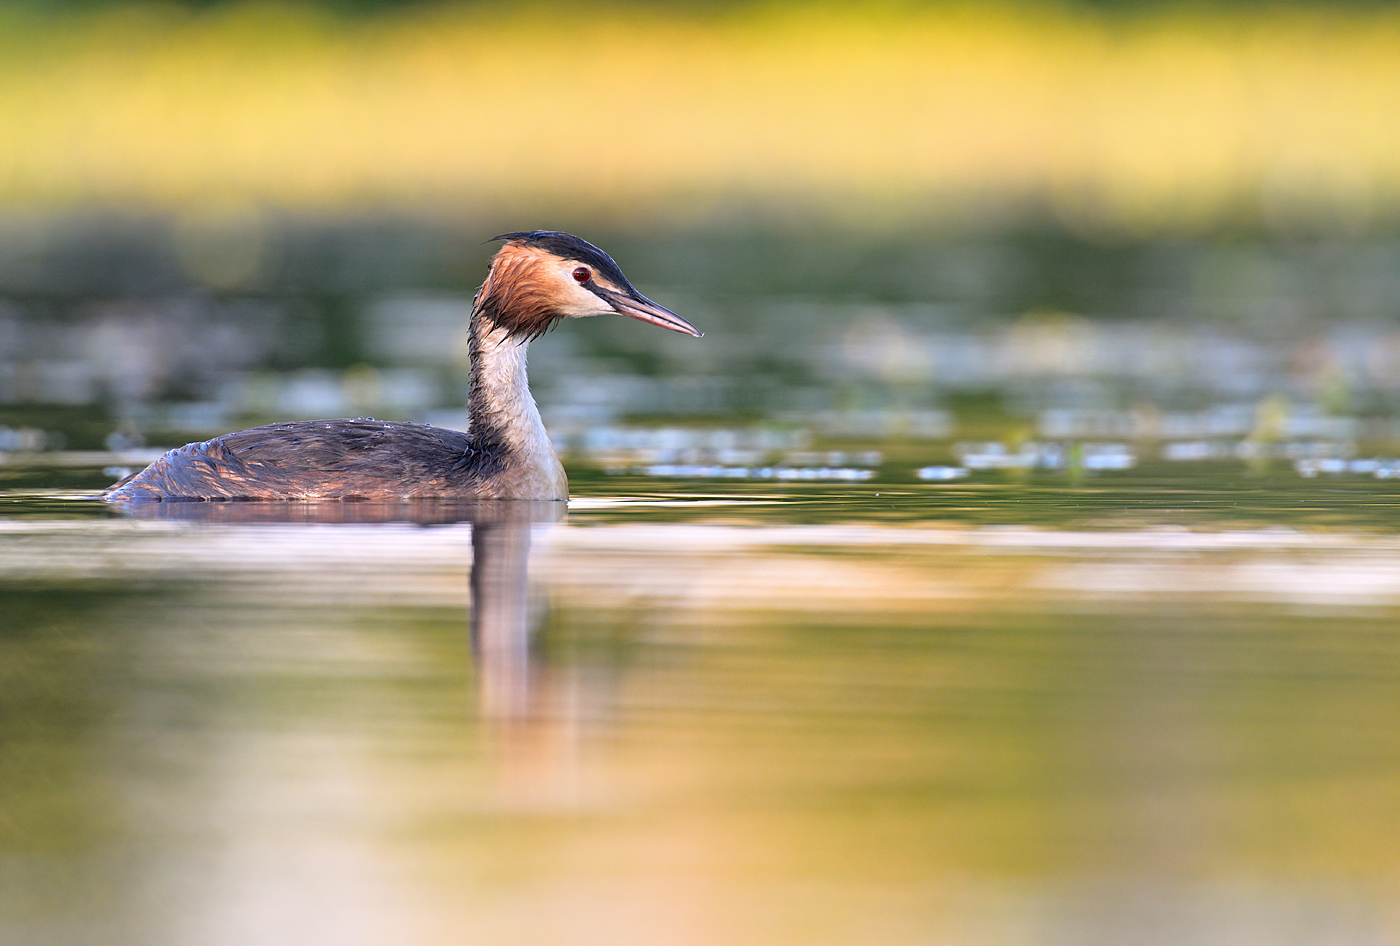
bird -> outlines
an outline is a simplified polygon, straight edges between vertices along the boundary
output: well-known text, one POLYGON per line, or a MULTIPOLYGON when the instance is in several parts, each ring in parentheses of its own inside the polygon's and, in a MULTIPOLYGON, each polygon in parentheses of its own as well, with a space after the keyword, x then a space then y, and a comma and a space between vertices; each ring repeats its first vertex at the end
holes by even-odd
POLYGON ((530 392, 526 370, 527 345, 565 319, 617 314, 692 337, 703 334, 687 320, 640 294, 606 252, 577 236, 560 231, 538 230, 504 233, 487 242, 502 241, 473 300, 468 333, 470 361, 467 431, 363 418, 288 422, 250 428, 174 449, 104 491, 100 498, 113 503, 204 501, 287 501, 354 500, 393 502, 424 499, 568 501, 568 481, 530 392))

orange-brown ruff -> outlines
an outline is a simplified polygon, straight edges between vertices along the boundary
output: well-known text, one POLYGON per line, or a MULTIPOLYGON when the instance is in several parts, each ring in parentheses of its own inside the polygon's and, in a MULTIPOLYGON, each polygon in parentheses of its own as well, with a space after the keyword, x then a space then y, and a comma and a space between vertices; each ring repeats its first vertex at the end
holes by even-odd
POLYGON ((223 500, 399 500, 432 498, 566 500, 567 480, 539 416, 526 379, 527 344, 564 318, 618 314, 695 337, 701 334, 692 324, 638 293, 607 253, 577 237, 553 230, 503 234, 504 245, 493 258, 488 276, 474 299, 469 331, 471 366, 468 401, 470 424, 468 432, 364 419, 291 422, 247 429, 170 451, 142 471, 108 489, 102 498, 114 502, 223 500))
POLYGON ((487 299, 501 324, 508 322, 513 333, 532 338, 542 335, 560 319, 555 301, 559 293, 548 267, 541 266, 546 251, 535 247, 509 243, 496 254, 487 277, 477 295, 476 305, 487 299))

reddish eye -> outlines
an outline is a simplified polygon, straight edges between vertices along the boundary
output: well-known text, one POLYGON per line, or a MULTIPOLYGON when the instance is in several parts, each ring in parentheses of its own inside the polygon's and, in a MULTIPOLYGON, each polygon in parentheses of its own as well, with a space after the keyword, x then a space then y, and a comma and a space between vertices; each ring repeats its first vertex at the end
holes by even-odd
POLYGON ((591 277, 591 273, 589 269, 585 267, 579 267, 572 271, 573 278, 578 282, 581 283, 587 282, 591 277))

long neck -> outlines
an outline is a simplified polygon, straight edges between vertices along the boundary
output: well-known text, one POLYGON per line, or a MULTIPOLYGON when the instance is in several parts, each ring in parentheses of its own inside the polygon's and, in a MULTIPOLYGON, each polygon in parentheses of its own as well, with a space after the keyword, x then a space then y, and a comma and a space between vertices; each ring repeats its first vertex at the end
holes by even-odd
MULTIPOLYGON (((529 338, 512 334, 496 322, 493 313, 479 308, 473 313, 469 334, 471 364, 467 407, 471 418, 470 432, 483 452, 501 458, 506 474, 522 481, 518 493, 548 492, 563 474, 528 386, 526 360, 529 338)), ((546 495, 522 495, 515 498, 560 498, 546 495)))

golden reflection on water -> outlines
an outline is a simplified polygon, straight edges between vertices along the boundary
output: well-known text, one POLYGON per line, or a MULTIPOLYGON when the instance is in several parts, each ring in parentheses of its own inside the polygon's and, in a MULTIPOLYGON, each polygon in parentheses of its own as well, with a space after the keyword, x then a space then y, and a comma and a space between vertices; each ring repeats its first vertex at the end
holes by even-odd
POLYGON ((65 515, 0 518, 0 589, 10 621, 0 654, 0 721, 9 735, 0 756, 0 941, 57 943, 718 942, 928 943, 1389 942, 1400 932, 1394 897, 1399 862, 1385 827, 1400 817, 1400 744, 1391 721, 1400 695, 1400 536, 1393 530, 1214 523, 1178 511, 1176 524, 1103 525, 1102 509, 1056 525, 1005 525, 993 510, 954 520, 905 504, 903 521, 743 500, 594 499, 563 510, 512 504, 453 509, 279 508, 228 506, 144 509, 167 518, 116 518, 72 505, 65 515))

